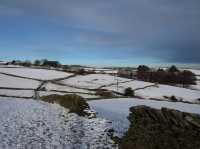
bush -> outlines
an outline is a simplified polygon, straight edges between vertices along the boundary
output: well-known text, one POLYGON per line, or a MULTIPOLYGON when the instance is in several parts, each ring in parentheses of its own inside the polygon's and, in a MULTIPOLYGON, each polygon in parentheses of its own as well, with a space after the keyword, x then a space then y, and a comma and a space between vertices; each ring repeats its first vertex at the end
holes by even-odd
POLYGON ((40 66, 41 65, 41 61, 39 60, 35 60, 34 63, 35 66, 40 66))
POLYGON ((33 64, 29 61, 27 60, 23 62, 22 61, 21 65, 27 67, 29 67, 33 64))
POLYGON ((132 88, 129 87, 125 89, 124 94, 126 96, 134 96, 134 90, 133 92, 132 88))
POLYGON ((176 102, 179 100, 174 96, 171 96, 170 99, 171 101, 176 102))
POLYGON ((148 66, 142 65, 140 65, 137 69, 137 77, 139 80, 148 81, 149 81, 150 70, 151 70, 148 66))
POLYGON ((169 69, 165 70, 164 69, 152 70, 146 66, 139 66, 137 69, 137 78, 140 80, 151 82, 156 82, 166 84, 182 84, 183 86, 184 87, 190 85, 195 85, 197 80, 195 74, 190 71, 187 70, 181 71, 175 66, 171 66, 169 69))
POLYGON ((44 60, 43 65, 44 66, 51 67, 55 67, 56 68, 61 66, 61 65, 58 61, 54 61, 44 60))
POLYGON ((180 82, 183 86, 192 84, 193 85, 197 84, 196 83, 196 79, 197 80, 195 76, 195 74, 190 71, 185 70, 181 72, 179 76, 180 80, 180 82))
POLYGON ((79 69, 76 74, 80 75, 84 75, 85 74, 85 70, 83 69, 79 69))
POLYGON ((109 98, 113 97, 113 93, 110 91, 102 90, 100 89, 96 91, 96 95, 103 96, 101 97, 109 98))
POLYGON ((172 65, 168 70, 168 72, 172 73, 176 73, 180 72, 178 68, 176 66, 172 65))
POLYGON ((74 94, 59 95, 53 94, 54 95, 43 96, 42 95, 41 100, 46 102, 53 103, 57 103, 62 106, 70 110, 70 112, 72 112, 76 113, 81 116, 84 116, 88 114, 84 111, 87 109, 89 109, 89 106, 87 102, 81 97, 74 94))

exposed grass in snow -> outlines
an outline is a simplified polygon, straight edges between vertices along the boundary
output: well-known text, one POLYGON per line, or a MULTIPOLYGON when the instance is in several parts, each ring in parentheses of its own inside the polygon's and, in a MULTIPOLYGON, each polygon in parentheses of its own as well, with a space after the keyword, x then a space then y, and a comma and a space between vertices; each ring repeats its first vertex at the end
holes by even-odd
POLYGON ((88 114, 84 111, 87 109, 89 109, 89 106, 85 100, 81 97, 74 94, 59 95, 53 94, 55 95, 42 96, 41 99, 43 101, 51 103, 57 103, 62 106, 70 110, 70 112, 72 112, 76 113, 81 116, 87 115, 88 114))

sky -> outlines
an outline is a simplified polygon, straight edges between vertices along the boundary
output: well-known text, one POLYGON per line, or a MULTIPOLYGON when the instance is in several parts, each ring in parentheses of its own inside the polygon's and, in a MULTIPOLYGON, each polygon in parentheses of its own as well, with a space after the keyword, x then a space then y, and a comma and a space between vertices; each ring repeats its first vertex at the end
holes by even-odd
POLYGON ((153 64, 157 65, 162 64, 200 64, 200 0, 0 0, 0 60, 10 60, 14 59, 27 60, 41 59, 46 58, 52 60, 57 60, 64 64, 72 64, 122 66, 128 66, 140 64, 153 64))

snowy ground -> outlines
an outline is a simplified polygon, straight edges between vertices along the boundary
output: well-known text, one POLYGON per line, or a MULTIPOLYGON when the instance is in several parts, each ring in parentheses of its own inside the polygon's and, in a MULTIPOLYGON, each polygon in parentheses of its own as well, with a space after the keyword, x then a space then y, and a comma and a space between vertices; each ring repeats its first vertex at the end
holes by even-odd
POLYGON ((4 65, 0 64, 0 67, 7 68, 22 68, 24 66, 16 65, 4 65))
POLYGON ((91 108, 98 112, 98 117, 106 118, 107 119, 112 121, 112 124, 111 124, 114 129, 116 133, 116 135, 121 136, 126 132, 129 126, 129 122, 127 118, 127 117, 129 114, 129 108, 133 106, 144 105, 159 109, 162 107, 165 107, 178 110, 185 112, 200 114, 200 105, 194 104, 190 104, 178 102, 157 101, 153 100, 145 100, 133 98, 117 98, 115 99, 107 99, 88 101, 89 104, 91 108))
POLYGON ((33 80, 27 79, 26 79, 15 77, 10 76, 6 75, 0 74, 0 87, 4 87, 17 88, 30 88, 34 89, 38 87, 40 83, 41 82, 33 80))
POLYGON ((104 131, 105 129, 109 128, 107 121, 99 118, 91 119, 80 117, 75 114, 70 114, 67 112, 68 110, 61 107, 59 105, 46 103, 39 101, 34 100, 12 99, 8 99, 4 98, 0 100, 0 143, 0 148, 5 149, 20 149, 24 148, 45 149, 55 148, 72 149, 87 149, 89 148, 93 149, 100 148, 112 148, 113 142, 107 135, 104 131))
POLYGON ((34 91, 32 90, 14 90, 4 89, 0 89, 0 95, 3 96, 8 96, 19 97, 30 98, 34 96, 34 91))
POLYGON ((24 68, 0 68, 0 72, 1 72, 14 75, 19 76, 30 78, 32 78, 42 80, 48 80, 52 79, 68 77, 72 75, 73 74, 59 71, 52 70, 40 69, 24 68))
POLYGON ((104 86, 109 85, 113 83, 117 83, 117 79, 119 83, 120 82, 130 81, 130 79, 129 79, 118 77, 113 76, 105 74, 89 74, 91 75, 79 76, 74 77, 64 80, 60 81, 61 83, 77 87, 84 88, 92 89, 96 89, 100 87, 106 85, 104 86))
POLYGON ((72 87, 60 85, 55 84, 51 83, 48 83, 43 86, 44 87, 48 90, 64 91, 67 92, 75 92, 84 93, 95 94, 95 92, 93 91, 91 91, 83 89, 79 89, 72 87))
MULTIPOLYGON (((164 97, 169 97, 174 96, 179 100, 196 103, 199 103, 198 99, 200 99, 200 91, 194 90, 178 87, 171 86, 167 85, 156 85, 152 83, 141 81, 134 80, 134 81, 123 83, 119 83, 118 88, 117 85, 107 86, 109 87, 103 87, 103 89, 105 89, 118 92, 120 93, 124 93, 124 90, 129 87, 131 87, 134 91, 135 89, 135 95, 144 98, 149 99, 151 98, 165 100, 170 100, 164 97)), ((200 86, 196 85, 191 87, 195 88, 194 87, 198 88, 200 86)))
POLYGON ((199 103, 198 99, 200 99, 200 91, 193 90, 184 88, 177 87, 166 85, 158 85, 158 87, 149 87, 145 89, 138 90, 135 92, 136 96, 138 96, 149 99, 149 98, 160 99, 166 100, 166 99, 164 96, 171 98, 169 97, 174 96, 179 100, 186 101, 195 103, 199 103))
POLYGON ((199 75, 200 77, 200 69, 184 69, 182 70, 187 70, 192 72, 196 75, 199 75))
POLYGON ((195 85, 190 85, 190 87, 188 88, 194 89, 200 91, 200 81, 196 81, 197 84, 195 85))
POLYGON ((124 90, 129 87, 130 87, 134 90, 139 88, 143 88, 145 87, 154 85, 154 83, 152 83, 141 81, 134 80, 134 81, 127 82, 123 83, 119 83, 117 87, 117 84, 112 85, 107 87, 103 87, 103 89, 105 89, 118 92, 123 93, 124 93, 124 90))
MULTIPOLYGON (((178 102, 173 102, 135 99, 109 99, 104 100, 88 101, 91 107, 99 113, 99 116, 107 119, 113 121, 112 125, 101 119, 89 119, 72 114, 67 113, 64 109, 59 106, 33 100, 13 99, 1 97, 0 104, 0 143, 0 148, 8 149, 9 148, 24 148, 29 145, 34 148, 40 149, 41 148, 79 148, 83 149, 88 147, 93 148, 101 148, 106 147, 110 148, 111 143, 108 143, 111 141, 106 135, 104 131, 107 127, 114 127, 117 135, 121 136, 127 130, 129 123, 126 117, 128 116, 130 106, 145 105, 157 108, 165 107, 177 109, 182 111, 200 114, 200 105, 196 104, 189 104, 178 102)), ((30 97, 40 97, 45 95, 56 94, 64 95, 65 94, 74 93, 87 99, 101 98, 93 94, 96 92, 89 89, 96 89, 101 88, 121 93, 123 93, 126 88, 130 87, 135 91, 135 95, 148 99, 157 99, 168 100, 166 97, 176 96, 179 100, 187 101, 195 103, 199 103, 198 99, 200 98, 200 90, 194 90, 188 89, 165 85, 156 85, 152 83, 117 77, 106 74, 93 74, 82 76, 81 75, 58 81, 54 79, 62 79, 70 76, 74 74, 59 71, 42 69, 22 68, 0 68, 0 72, 11 74, 19 76, 41 80, 49 80, 47 81, 38 81, 0 74, 0 95, 5 96, 30 97), (39 91, 29 90, 27 89, 36 89, 37 87, 39 91), (43 87, 47 90, 48 91, 43 91, 43 87), (18 90, 14 90, 14 88, 18 88, 18 90), (38 87, 43 84, 39 89, 38 87), (12 90, 7 88, 13 88, 12 90), (116 85, 118 81, 118 86, 116 85)), ((199 87, 199 84, 191 87, 199 87)))
MULTIPOLYGON (((58 91, 56 94, 62 94, 59 91, 64 93, 76 93, 81 96, 88 99, 95 98, 99 98, 99 96, 94 96, 95 92, 88 89, 96 89, 100 88, 121 93, 123 93, 126 88, 130 87, 135 91, 135 95, 144 98, 148 99, 152 98, 164 100, 170 100, 165 97, 175 96, 179 100, 191 102, 195 103, 199 103, 200 93, 200 89, 199 84, 189 87, 196 90, 187 89, 165 85, 160 85, 159 84, 157 88, 154 83, 151 83, 142 81, 132 80, 120 77, 117 77, 106 74, 91 74, 82 76, 81 75, 58 81, 57 84, 50 82, 45 82, 41 88, 45 87, 47 90, 47 92, 42 92, 42 94, 49 94, 53 91, 58 91), (64 84, 59 86, 59 83, 64 84)), ((31 78, 42 80, 51 80, 56 81, 55 79, 67 77, 73 74, 67 73, 59 71, 42 69, 22 68, 0 68, 0 72, 31 78)), ((37 89, 42 82, 29 79, 26 79, 0 74, 0 87, 10 88, 37 89)), ((21 97, 28 97, 32 96, 32 94, 27 95, 28 91, 23 92, 11 91, 6 91, 4 94, 13 96, 14 92, 21 97), (26 93, 26 96, 22 95, 26 93)))

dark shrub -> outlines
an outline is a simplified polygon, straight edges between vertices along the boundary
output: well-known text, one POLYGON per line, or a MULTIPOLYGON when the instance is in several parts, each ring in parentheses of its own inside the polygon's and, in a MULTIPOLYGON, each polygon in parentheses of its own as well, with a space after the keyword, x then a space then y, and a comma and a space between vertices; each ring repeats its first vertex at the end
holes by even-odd
POLYGON ((195 85, 196 84, 196 80, 197 80, 195 76, 195 74, 190 71, 185 70, 183 71, 179 74, 180 81, 180 85, 181 83, 183 86, 191 84, 195 85))
POLYGON ((176 102, 179 100, 174 96, 171 96, 170 99, 171 101, 176 102))
POLYGON ((149 81, 149 77, 150 73, 149 75, 150 69, 149 67, 144 65, 140 65, 137 69, 137 77, 139 80, 148 81, 149 81))
POLYGON ((35 60, 34 63, 35 66, 40 66, 41 65, 41 61, 39 60, 35 60))
POLYGON ((176 66, 172 65, 168 70, 168 72, 175 73, 179 72, 178 68, 176 66))
POLYGON ((197 80, 195 74, 190 71, 187 70, 181 71, 175 66, 171 66, 170 68, 166 70, 162 69, 158 69, 157 71, 152 69, 152 70, 148 67, 144 65, 142 65, 137 68, 137 79, 150 82, 156 82, 166 84, 181 84, 184 86, 182 87, 187 87, 189 85, 195 85, 197 80))
POLYGON ((43 65, 43 66, 52 67, 60 67, 61 65, 58 61, 54 61, 44 60, 43 65))
POLYGON ((40 91, 41 90, 42 91, 46 91, 46 88, 45 87, 41 87, 40 91))
POLYGON ((132 88, 129 87, 125 89, 124 94, 126 96, 134 96, 134 90, 133 92, 132 88))
POLYGON ((23 62, 22 61, 21 65, 27 67, 29 67, 33 64, 29 61, 27 60, 23 62))
POLYGON ((83 69, 79 69, 76 74, 80 75, 84 75, 85 74, 85 70, 83 69))
POLYGON ((101 97, 109 98, 113 97, 113 93, 110 91, 102 90, 100 89, 96 91, 96 95, 103 96, 101 97))

